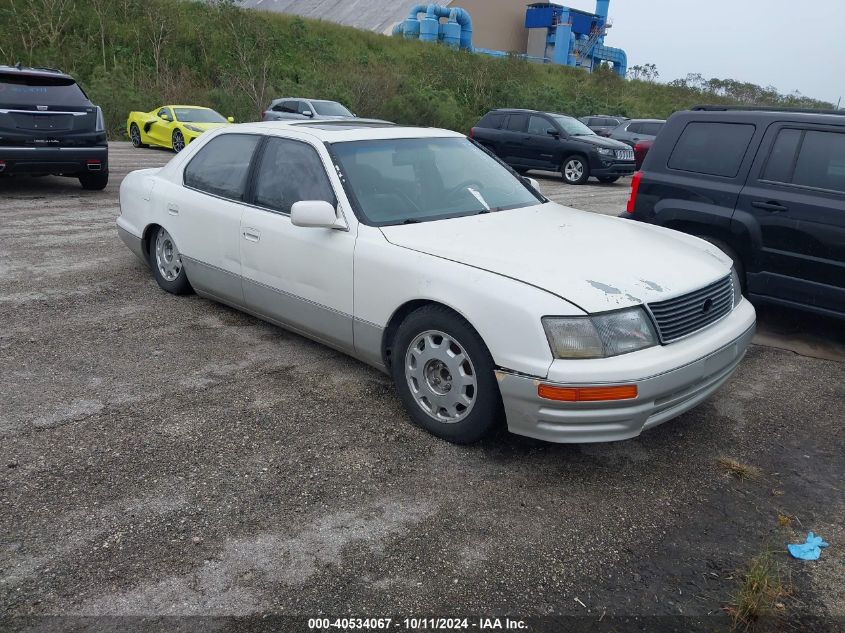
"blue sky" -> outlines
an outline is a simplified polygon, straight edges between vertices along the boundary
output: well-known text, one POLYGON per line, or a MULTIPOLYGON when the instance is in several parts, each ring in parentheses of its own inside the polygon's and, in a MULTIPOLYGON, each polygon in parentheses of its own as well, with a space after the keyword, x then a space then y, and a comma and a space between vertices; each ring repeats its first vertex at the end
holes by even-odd
MULTIPOLYGON (((606 41, 607 45, 620 47, 626 50, 630 65, 655 63, 660 73, 660 81, 667 81, 697 72, 707 77, 731 78, 763 85, 772 85, 786 93, 798 90, 806 95, 835 103, 841 95, 845 105, 845 38, 841 33, 845 20, 845 0, 818 0, 806 3, 780 0, 610 0, 610 17, 613 24, 606 41)), ((595 9, 595 0, 556 0, 561 4, 591 11, 595 9)))

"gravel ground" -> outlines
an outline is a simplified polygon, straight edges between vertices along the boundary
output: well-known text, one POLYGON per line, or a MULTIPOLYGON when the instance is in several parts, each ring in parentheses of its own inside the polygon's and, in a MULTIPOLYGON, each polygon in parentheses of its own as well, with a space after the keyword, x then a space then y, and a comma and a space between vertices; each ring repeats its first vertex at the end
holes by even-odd
MULTIPOLYGON (((0 469, 0 616, 0 629, 13 628, 21 615, 231 615, 436 616, 440 615, 587 616, 612 622, 615 616, 664 616, 661 626, 719 628, 718 614, 737 594, 742 567, 753 557, 771 548, 788 587, 775 629, 834 630, 845 625, 845 497, 842 406, 845 401, 845 336, 839 323, 761 309, 761 334, 734 378, 709 400, 676 420, 631 441, 599 445, 549 445, 502 433, 478 446, 459 447, 437 440, 408 422, 386 376, 331 350, 207 300, 166 295, 116 236, 117 186, 128 170, 164 164, 171 154, 114 143, 111 152, 112 182, 105 192, 83 192, 74 181, 60 179, 0 180, 0 469), (800 541, 812 529, 832 543, 818 562, 796 562, 783 555, 784 543, 800 541), (719 458, 733 458, 760 471, 747 481, 727 476, 719 458)), ((624 208, 629 182, 573 188, 545 176, 540 187, 554 200, 592 211, 616 214, 624 208)))

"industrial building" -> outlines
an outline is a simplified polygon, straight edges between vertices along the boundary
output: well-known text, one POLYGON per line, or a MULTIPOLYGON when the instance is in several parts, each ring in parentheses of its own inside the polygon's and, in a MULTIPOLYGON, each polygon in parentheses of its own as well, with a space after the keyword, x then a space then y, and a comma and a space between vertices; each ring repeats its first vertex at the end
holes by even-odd
POLYGON ((610 65, 617 74, 624 76, 627 70, 627 57, 624 50, 605 45, 605 38, 610 27, 609 14, 610 0, 597 0, 593 13, 550 2, 527 3, 523 0, 442 0, 436 3, 424 4, 402 0, 246 0, 243 5, 255 9, 295 14, 310 18, 327 20, 354 27, 446 45, 496 56, 516 54, 537 62, 574 66, 590 71, 602 64, 610 65))

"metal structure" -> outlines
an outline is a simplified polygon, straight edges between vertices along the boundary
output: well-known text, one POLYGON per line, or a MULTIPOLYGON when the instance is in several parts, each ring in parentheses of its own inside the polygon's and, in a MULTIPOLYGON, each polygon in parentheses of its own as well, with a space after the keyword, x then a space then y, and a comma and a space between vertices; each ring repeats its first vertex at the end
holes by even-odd
POLYGON ((604 40, 610 25, 608 18, 610 0, 597 0, 595 12, 590 13, 553 3, 536 3, 529 5, 526 11, 525 26, 529 31, 528 56, 541 56, 557 64, 580 67, 591 71, 603 63, 611 64, 618 75, 625 77, 627 70, 627 55, 622 49, 605 46, 604 40))
POLYGON ((472 51, 472 20, 470 14, 463 9, 456 7, 452 8, 433 4, 419 4, 412 7, 407 18, 393 29, 393 35, 422 41, 439 42, 451 47, 472 51), (419 19, 420 13, 425 13, 423 18, 419 19), (442 17, 447 22, 440 22, 442 17))

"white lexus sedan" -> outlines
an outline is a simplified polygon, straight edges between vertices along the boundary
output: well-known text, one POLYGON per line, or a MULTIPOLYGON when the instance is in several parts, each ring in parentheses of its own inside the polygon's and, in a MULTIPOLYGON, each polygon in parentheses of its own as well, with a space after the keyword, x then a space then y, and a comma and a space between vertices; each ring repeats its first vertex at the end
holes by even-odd
POLYGON ((456 443, 476 442, 504 418, 511 432, 555 442, 593 442, 629 439, 692 408, 713 393, 737 369, 755 330, 755 311, 742 294, 729 258, 708 242, 666 229, 571 209, 543 198, 533 181, 519 176, 463 135, 443 130, 406 127, 364 121, 273 123, 231 125, 202 136, 162 168, 132 171, 121 184, 118 231, 125 244, 151 268, 160 288, 177 295, 193 291, 331 346, 389 373, 411 418, 435 435, 456 443))

